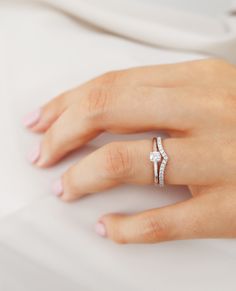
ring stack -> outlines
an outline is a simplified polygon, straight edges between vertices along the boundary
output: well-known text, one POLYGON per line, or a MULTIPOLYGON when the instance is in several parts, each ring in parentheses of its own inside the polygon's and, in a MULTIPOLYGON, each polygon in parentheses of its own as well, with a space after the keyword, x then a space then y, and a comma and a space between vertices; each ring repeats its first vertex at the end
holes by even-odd
POLYGON ((155 185, 159 184, 159 186, 163 187, 165 183, 164 184, 164 179, 165 169, 168 161, 168 157, 163 147, 161 137, 156 137, 158 138, 153 138, 153 150, 154 151, 150 152, 150 161, 153 162, 154 166, 154 181, 155 185), (160 163, 160 167, 159 165, 160 163))

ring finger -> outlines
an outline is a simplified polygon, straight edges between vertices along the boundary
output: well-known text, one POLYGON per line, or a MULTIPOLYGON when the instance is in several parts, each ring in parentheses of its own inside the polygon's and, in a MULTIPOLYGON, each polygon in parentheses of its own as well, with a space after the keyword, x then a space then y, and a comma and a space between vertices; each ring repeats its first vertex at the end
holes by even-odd
MULTIPOLYGON (((125 183, 145 185, 144 184, 153 184, 153 165, 149 159, 149 154, 152 148, 152 142, 149 140, 139 140, 141 141, 119 142, 114 142, 104 146, 86 157, 82 160, 70 168, 54 186, 54 191, 56 195, 61 196, 62 200, 70 201, 90 193, 99 192, 125 183)), ((170 138, 162 141, 169 158, 165 173, 165 183, 175 185, 202 185, 212 183, 216 181, 219 173, 212 175, 211 169, 208 163, 204 163, 197 157, 201 154, 201 159, 207 159, 207 155, 203 144, 197 145, 195 141, 190 139, 178 139, 170 138)))

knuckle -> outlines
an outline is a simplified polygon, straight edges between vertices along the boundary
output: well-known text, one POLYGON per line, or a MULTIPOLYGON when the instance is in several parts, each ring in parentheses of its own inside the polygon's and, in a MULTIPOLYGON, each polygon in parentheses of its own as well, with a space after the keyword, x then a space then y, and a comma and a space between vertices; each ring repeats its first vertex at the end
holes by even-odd
POLYGON ((105 223, 107 218, 108 218, 108 224, 107 222, 108 230, 108 235, 110 239, 119 244, 123 244, 128 243, 127 233, 125 236, 125 234, 122 222, 125 217, 123 214, 116 213, 114 216, 114 214, 110 215, 109 214, 105 216, 105 223), (109 222, 110 220, 110 224, 109 222))
POLYGON ((104 147, 105 165, 104 169, 105 171, 105 176, 114 179, 118 180, 117 179, 131 176, 133 173, 133 168, 132 163, 131 154, 127 146, 121 143, 116 142, 112 143, 111 143, 104 147))
POLYGON ((83 107, 85 111, 85 118, 94 123, 104 118, 109 113, 112 101, 112 93, 110 89, 103 87, 95 87, 93 88, 92 88, 88 96, 86 97, 84 106, 83 107))
POLYGON ((96 87, 91 90, 89 95, 88 96, 88 112, 94 114, 99 114, 104 112, 105 111, 106 111, 109 99, 109 97, 108 90, 102 87, 96 87))
POLYGON ((126 244, 128 242, 124 234, 121 230, 119 226, 117 225, 118 226, 114 228, 111 234, 111 239, 115 242, 119 244, 126 244))
POLYGON ((142 217, 142 223, 138 224, 140 225, 140 230, 142 234, 144 240, 150 242, 157 242, 161 241, 168 240, 170 239, 169 232, 166 230, 168 229, 165 223, 164 219, 163 219, 160 217, 157 218, 155 215, 144 215, 146 216, 142 217))
POLYGON ((64 172, 63 179, 63 185, 66 195, 67 193, 66 197, 69 199, 67 200, 71 200, 75 198, 78 191, 78 186, 77 188, 76 182, 77 180, 75 171, 73 171, 73 168, 70 168, 65 174, 64 172))

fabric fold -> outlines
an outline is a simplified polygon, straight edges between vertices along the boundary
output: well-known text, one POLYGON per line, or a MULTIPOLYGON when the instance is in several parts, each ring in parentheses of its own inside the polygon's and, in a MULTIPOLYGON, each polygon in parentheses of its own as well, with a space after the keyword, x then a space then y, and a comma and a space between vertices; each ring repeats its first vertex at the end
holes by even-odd
POLYGON ((137 1, 131 0, 127 1, 107 0, 76 0, 41 0, 40 2, 46 3, 71 15, 76 18, 81 19, 104 30, 141 42, 154 46, 180 50, 198 52, 210 55, 211 56, 224 58, 234 63, 236 62, 236 17, 225 14, 220 17, 216 17, 197 14, 163 6, 156 3, 137 1))

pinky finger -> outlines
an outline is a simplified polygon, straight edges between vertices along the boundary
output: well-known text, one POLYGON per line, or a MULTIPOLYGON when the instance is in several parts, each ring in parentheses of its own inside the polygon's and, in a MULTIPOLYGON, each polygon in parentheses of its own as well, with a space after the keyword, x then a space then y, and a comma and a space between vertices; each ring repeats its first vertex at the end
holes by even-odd
MULTIPOLYGON (((208 195, 202 195, 180 203, 173 205, 157 209, 154 209, 133 215, 115 214, 109 214, 102 217, 96 225, 96 232, 101 236, 106 237, 118 243, 154 243, 166 241, 203 238, 229 238, 236 237, 235 224, 232 224, 232 216, 233 212, 229 211, 231 207, 229 202, 229 209, 226 206, 227 203, 222 203, 223 195, 221 195, 221 199, 217 199, 218 195, 216 193, 208 195)), ((235 213, 234 215, 234 222, 235 220, 235 213)))

